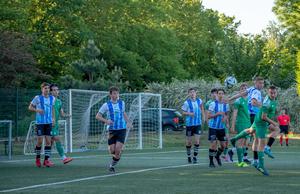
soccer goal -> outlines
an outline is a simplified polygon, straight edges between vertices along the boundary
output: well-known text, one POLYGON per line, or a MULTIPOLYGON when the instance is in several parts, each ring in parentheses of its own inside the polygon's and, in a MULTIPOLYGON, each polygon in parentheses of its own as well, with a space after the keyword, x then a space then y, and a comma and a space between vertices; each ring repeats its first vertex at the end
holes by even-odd
MULTIPOLYGON (((35 121, 31 121, 27 134, 25 143, 24 144, 24 155, 31 155, 35 154, 35 147, 37 142, 36 133, 36 123, 35 121)), ((67 134, 66 136, 67 130, 67 124, 66 120, 59 120, 58 123, 59 130, 59 134, 61 142, 64 147, 65 153, 67 149, 67 134)), ((42 146, 41 154, 44 154, 44 150, 45 142, 44 140, 42 146)), ((52 148, 52 152, 54 153, 58 153, 57 152, 55 148, 55 143, 52 148)))
POLYGON ((8 157, 9 160, 13 159, 12 158, 12 121, 10 120, 0 120, 0 154, 0 158, 3 158, 8 157))
MULTIPOLYGON (((107 149, 107 126, 95 119, 95 117, 101 105, 109 101, 109 93, 105 91, 97 91, 87 90, 69 89, 71 90, 61 91, 60 98, 62 101, 64 111, 72 115, 65 123, 65 149, 69 152, 75 152, 88 150, 107 149)), ((160 94, 144 93, 127 93, 123 94, 120 94, 120 98, 125 102, 125 110, 130 120, 133 124, 133 129, 127 129, 125 149, 162 148, 161 102, 161 98, 160 94)), ((24 149, 24 154, 26 149, 34 152, 34 137, 33 128, 32 125, 29 129, 24 149)))

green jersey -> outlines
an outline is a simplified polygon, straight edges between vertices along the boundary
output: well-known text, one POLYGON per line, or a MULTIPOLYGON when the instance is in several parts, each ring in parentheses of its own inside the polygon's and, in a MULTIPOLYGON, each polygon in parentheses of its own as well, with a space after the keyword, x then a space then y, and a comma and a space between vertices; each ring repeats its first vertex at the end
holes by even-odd
POLYGON ((204 106, 205 110, 207 110, 209 109, 209 105, 213 102, 215 101, 211 99, 205 103, 205 108, 204 106))
POLYGON ((250 117, 248 107, 248 99, 246 98, 241 97, 235 100, 237 101, 234 102, 234 106, 233 106, 235 110, 238 110, 237 115, 236 123, 241 123, 249 125, 249 127, 251 126, 250 117))
POLYGON ((60 112, 62 108, 62 101, 60 99, 56 98, 55 101, 54 107, 55 111, 55 120, 57 124, 60 117, 60 112))
POLYGON ((268 96, 267 95, 264 99, 262 106, 262 107, 259 112, 256 116, 255 118, 255 122, 256 126, 261 127, 267 127, 269 123, 261 119, 262 115, 263 114, 267 114, 267 117, 270 118, 274 118, 276 113, 277 101, 278 100, 273 100, 268 96))

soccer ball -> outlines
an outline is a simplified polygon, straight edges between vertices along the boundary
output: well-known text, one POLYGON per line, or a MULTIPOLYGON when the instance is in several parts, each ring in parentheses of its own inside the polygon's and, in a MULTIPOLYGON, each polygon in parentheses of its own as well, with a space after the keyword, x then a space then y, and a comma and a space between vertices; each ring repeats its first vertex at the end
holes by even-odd
POLYGON ((224 82, 225 86, 225 87, 230 88, 231 88, 238 83, 237 82, 237 81, 235 77, 234 76, 230 76, 226 78, 224 82))

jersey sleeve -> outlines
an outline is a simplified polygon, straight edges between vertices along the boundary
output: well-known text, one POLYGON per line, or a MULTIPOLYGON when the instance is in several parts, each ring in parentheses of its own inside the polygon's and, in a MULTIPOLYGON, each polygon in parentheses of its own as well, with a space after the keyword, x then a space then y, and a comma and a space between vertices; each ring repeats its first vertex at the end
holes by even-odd
POLYGON ((215 102, 213 102, 209 104, 209 108, 207 109, 211 112, 214 112, 215 108, 215 102))
POLYGON ((263 113, 267 113, 270 106, 270 101, 268 97, 266 97, 263 102, 262 107, 262 111, 263 113))
POLYGON ((38 107, 36 106, 40 103, 39 96, 35 96, 31 102, 32 105, 36 107, 38 107))
MULTIPOLYGON (((100 108, 98 112, 103 115, 104 114, 108 111, 108 107, 107 103, 104 103, 100 108)), ((125 108, 125 107, 124 106, 124 108, 125 108)))
POLYGON ((229 112, 230 111, 230 107, 229 104, 226 104, 226 111, 224 112, 229 112))
POLYGON ((184 112, 188 112, 189 109, 187 101, 185 101, 181 108, 184 112))

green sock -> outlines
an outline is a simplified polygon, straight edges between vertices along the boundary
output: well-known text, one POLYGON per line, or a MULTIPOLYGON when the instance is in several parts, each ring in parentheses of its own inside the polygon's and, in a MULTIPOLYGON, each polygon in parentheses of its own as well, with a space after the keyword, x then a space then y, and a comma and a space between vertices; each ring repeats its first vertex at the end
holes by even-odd
POLYGON ((260 167, 264 168, 264 152, 262 151, 258 151, 259 166, 260 167))
POLYGON ((244 147, 240 149, 242 149, 243 156, 246 151, 246 148, 244 147))
POLYGON ((61 142, 56 142, 56 148, 60 156, 62 157, 66 154, 64 154, 64 150, 61 144, 61 142))
POLYGON ((245 130, 241 132, 231 139, 234 139, 236 141, 247 136, 248 134, 245 130))
POLYGON ((226 147, 223 152, 224 155, 226 156, 228 152, 228 147, 226 147))
POLYGON ((237 148, 237 152, 238 160, 239 163, 242 162, 243 152, 244 154, 243 149, 244 148, 237 148))

